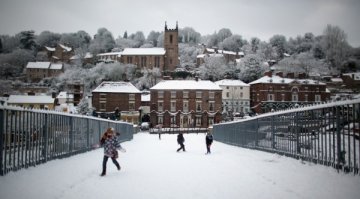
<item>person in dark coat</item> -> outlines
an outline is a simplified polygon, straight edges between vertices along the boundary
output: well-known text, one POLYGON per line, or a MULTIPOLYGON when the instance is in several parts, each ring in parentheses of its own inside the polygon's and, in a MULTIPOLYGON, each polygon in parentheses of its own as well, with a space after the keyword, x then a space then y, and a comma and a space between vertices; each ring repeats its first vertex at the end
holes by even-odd
POLYGON ((185 140, 182 133, 179 133, 177 137, 177 141, 179 145, 180 143, 180 148, 178 149, 177 150, 178 153, 181 149, 184 151, 185 151, 185 147, 184 144, 185 140))
POLYGON ((102 166, 102 171, 101 176, 105 176, 106 174, 106 167, 108 159, 109 158, 111 158, 112 162, 114 163, 118 170, 122 169, 116 159, 118 158, 118 149, 123 150, 124 150, 121 146, 116 136, 113 128, 108 128, 106 132, 103 135, 100 141, 101 146, 105 147, 104 148, 104 154, 102 166))
POLYGON ((211 133, 209 132, 208 132, 205 139, 206 141, 207 153, 205 154, 210 154, 211 152, 210 148, 213 141, 213 137, 211 133))

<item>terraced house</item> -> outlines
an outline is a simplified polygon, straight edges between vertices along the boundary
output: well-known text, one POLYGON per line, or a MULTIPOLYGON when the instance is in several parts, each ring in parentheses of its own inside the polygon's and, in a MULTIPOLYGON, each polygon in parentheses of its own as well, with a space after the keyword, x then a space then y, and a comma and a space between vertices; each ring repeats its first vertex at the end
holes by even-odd
POLYGON ((150 89, 151 100, 150 101, 150 122, 153 127, 160 124, 164 127, 179 127, 181 128, 196 127, 206 128, 213 124, 221 121, 222 95, 222 90, 219 86, 208 80, 163 80, 150 89))

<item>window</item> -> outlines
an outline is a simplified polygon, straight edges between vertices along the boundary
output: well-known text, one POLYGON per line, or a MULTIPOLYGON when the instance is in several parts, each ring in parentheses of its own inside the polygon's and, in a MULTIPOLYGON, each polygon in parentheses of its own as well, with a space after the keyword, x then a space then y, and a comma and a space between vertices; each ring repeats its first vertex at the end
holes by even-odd
POLYGON ((285 101, 285 94, 281 94, 282 98, 282 101, 285 101))
POLYGON ((135 94, 129 94, 129 100, 135 100, 135 94))
POLYGON ((176 91, 171 91, 171 98, 176 98, 176 91))
POLYGON ((106 111, 106 102, 100 102, 100 111, 106 111))
POLYGON ((164 98, 164 91, 158 91, 158 98, 164 98))
POLYGON ((130 64, 133 62, 132 57, 127 57, 127 63, 131 63, 130 64))
POLYGON ((100 93, 100 100, 105 100, 106 102, 106 94, 102 93, 100 93))
POLYGON ((229 98, 230 96, 229 92, 226 92, 226 97, 229 98))
POLYGON ((172 112, 175 112, 176 110, 176 101, 175 100, 171 100, 171 108, 170 108, 172 112))
POLYGON ((305 100, 303 101, 307 102, 308 100, 308 94, 305 94, 304 98, 305 96, 305 100))
POLYGON ((202 92, 200 91, 196 91, 196 98, 202 98, 202 92))
POLYGON ((214 111, 215 107, 215 102, 214 101, 210 101, 209 104, 209 111, 212 112, 214 111))
POLYGON ((154 66, 156 67, 160 67, 160 57, 156 56, 155 58, 155 62, 154 66))
POLYGON ((163 116, 161 115, 162 116, 158 116, 158 124, 163 124, 163 116))
POLYGON ((243 92, 240 93, 240 98, 243 98, 243 92))
POLYGON ((189 101, 185 100, 183 102, 183 112, 188 112, 189 111, 188 106, 188 102, 189 101))
POLYGON ((170 43, 173 43, 173 35, 170 35, 170 43))
POLYGON ((159 101, 158 104, 158 111, 161 112, 163 111, 163 101, 159 101))
POLYGON ((141 61, 140 65, 141 67, 145 67, 146 65, 146 57, 144 56, 141 57, 141 61))
POLYGON ((292 96, 292 100, 293 102, 297 102, 298 100, 298 94, 297 93, 293 93, 292 96))
POLYGON ((187 91, 183 91, 183 98, 188 98, 189 96, 189 92, 187 91))
POLYGON ((196 112, 200 112, 202 109, 201 104, 202 106, 202 102, 200 101, 196 101, 196 112))
POLYGON ((274 101, 275 99, 274 98, 274 94, 268 94, 268 101, 274 101))
POLYGON ((135 109, 135 102, 134 101, 130 101, 129 104, 129 111, 134 111, 135 109))
POLYGON ((321 100, 321 95, 315 95, 315 100, 316 102, 320 102, 321 100))
POLYGON ((213 125, 214 123, 214 118, 213 117, 209 117, 208 119, 208 123, 209 125, 213 125))
POLYGON ((201 121, 202 117, 201 119, 201 116, 196 116, 196 126, 199 127, 200 127, 202 122, 201 121))
POLYGON ((210 91, 209 94, 209 99, 214 99, 215 93, 216 92, 210 91))

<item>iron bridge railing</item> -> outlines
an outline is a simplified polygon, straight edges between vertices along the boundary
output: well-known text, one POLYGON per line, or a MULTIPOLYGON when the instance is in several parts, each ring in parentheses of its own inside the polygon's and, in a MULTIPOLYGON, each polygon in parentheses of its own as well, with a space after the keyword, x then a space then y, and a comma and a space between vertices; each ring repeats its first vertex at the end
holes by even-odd
POLYGON ((117 121, 113 121, 94 117, 70 114, 52 111, 38 110, 32 110, 16 107, 0 106, 0 175, 4 175, 11 171, 15 171, 20 169, 38 165, 54 159, 68 157, 75 154, 82 153, 97 148, 102 133, 109 127, 114 127, 116 131, 122 133, 118 138, 121 142, 133 139, 134 128, 132 124, 117 121))
POLYGON ((277 153, 321 164, 332 166, 336 169, 359 174, 360 158, 360 142, 359 138, 360 132, 360 99, 355 100, 334 102, 325 104, 321 104, 289 110, 280 111, 261 115, 240 121, 219 124, 213 125, 213 134, 215 140, 237 146, 277 153))

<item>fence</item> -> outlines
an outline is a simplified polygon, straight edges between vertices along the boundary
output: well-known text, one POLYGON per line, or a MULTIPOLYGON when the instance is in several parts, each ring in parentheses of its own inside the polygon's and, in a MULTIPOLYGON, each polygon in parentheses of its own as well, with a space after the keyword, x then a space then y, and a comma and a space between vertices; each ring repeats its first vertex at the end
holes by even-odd
POLYGON ((213 130, 214 139, 226 143, 237 146, 277 153, 321 164, 332 166, 336 169, 359 174, 360 156, 360 142, 359 138, 360 132, 360 99, 356 100, 337 102, 306 107, 303 107, 292 110, 288 110, 265 114, 252 118, 236 122, 218 124, 214 125, 213 130))
POLYGON ((122 142, 133 139, 134 128, 132 124, 121 122, 86 116, 63 113, 53 111, 35 110, 30 110, 17 107, 8 107, 0 106, 0 175, 4 175, 10 171, 14 171, 31 166, 35 166, 53 159, 68 157, 75 154, 82 153, 97 148, 102 133, 109 127, 114 127, 116 131, 121 133, 118 139, 122 142))

